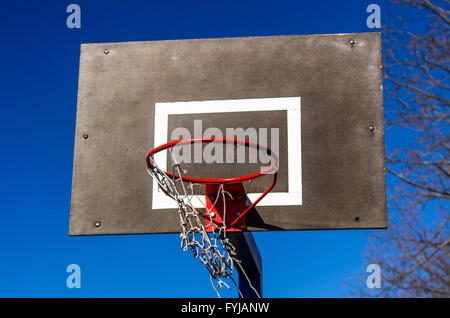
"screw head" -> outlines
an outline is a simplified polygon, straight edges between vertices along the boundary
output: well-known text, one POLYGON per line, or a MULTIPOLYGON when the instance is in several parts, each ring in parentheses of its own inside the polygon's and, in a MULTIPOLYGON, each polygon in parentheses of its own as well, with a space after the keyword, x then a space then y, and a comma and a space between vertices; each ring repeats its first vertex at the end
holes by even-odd
POLYGON ((95 227, 97 227, 97 228, 101 226, 101 222, 97 221, 95 223, 95 227))
POLYGON ((370 131, 374 131, 375 129, 376 128, 372 125, 370 125, 369 128, 370 131))
POLYGON ((352 46, 356 43, 355 40, 351 39, 349 42, 351 46, 352 44, 352 46))
POLYGON ((83 137, 85 139, 86 139, 90 136, 87 134, 83 134, 82 138, 83 137))
POLYGON ((105 55, 109 54, 109 50, 108 49, 104 49, 104 53, 105 55))

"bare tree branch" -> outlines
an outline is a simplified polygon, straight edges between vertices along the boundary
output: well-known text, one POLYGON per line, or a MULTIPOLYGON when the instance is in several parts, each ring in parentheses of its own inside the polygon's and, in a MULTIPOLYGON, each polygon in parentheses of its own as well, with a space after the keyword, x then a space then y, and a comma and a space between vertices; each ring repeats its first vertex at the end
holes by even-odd
POLYGON ((444 191, 439 190, 428 186, 419 184, 412 181, 408 179, 402 175, 398 173, 397 173, 388 167, 386 167, 386 170, 400 179, 404 182, 414 187, 415 187, 426 190, 426 191, 433 192, 443 195, 447 198, 450 198, 450 192, 444 191))

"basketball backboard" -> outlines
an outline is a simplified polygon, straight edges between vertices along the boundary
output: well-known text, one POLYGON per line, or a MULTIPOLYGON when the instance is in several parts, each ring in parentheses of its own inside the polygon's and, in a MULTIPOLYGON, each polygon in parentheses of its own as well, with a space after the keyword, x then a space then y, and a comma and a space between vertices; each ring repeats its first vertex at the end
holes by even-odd
MULTIPOLYGON (((247 217, 247 229, 251 231, 362 228, 386 228, 386 211, 380 33, 356 34, 257 37, 90 44, 83 44, 81 48, 70 225, 70 235, 161 233, 179 233, 176 203, 161 192, 146 172, 145 156, 150 149, 176 139, 216 135, 263 139, 276 150, 279 158, 279 172, 276 186, 247 217)), ((192 162, 182 167, 197 177, 222 177, 242 175, 260 165, 262 161, 250 162, 248 153, 245 162, 227 161, 226 153, 222 153, 223 163, 216 152, 214 163, 191 153, 192 162)), ((271 179, 262 179, 244 185, 250 200, 254 200, 267 186, 271 179)), ((168 158, 160 157, 161 166, 167 165, 168 158)), ((196 189, 199 200, 204 196, 202 189, 196 189)))

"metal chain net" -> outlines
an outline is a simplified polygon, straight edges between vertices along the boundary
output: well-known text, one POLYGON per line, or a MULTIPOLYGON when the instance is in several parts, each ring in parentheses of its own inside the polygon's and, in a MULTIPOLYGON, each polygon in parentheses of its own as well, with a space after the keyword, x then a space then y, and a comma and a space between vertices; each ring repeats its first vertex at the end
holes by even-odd
MULTIPOLYGON (((210 209, 207 209, 204 202, 200 201, 204 207, 205 212, 195 208, 192 200, 197 197, 194 194, 194 187, 200 185, 183 181, 181 178, 175 179, 170 177, 161 169, 157 165, 153 157, 149 157, 154 167, 146 170, 158 184, 160 189, 171 198, 177 202, 180 227, 181 248, 185 251, 191 250, 194 257, 199 259, 205 266, 209 272, 211 283, 218 296, 222 297, 216 287, 220 288, 225 287, 229 289, 231 288, 223 279, 230 279, 236 287, 242 298, 241 292, 232 276, 235 263, 248 280, 251 287, 255 292, 259 296, 256 290, 251 284, 240 262, 236 257, 235 248, 230 242, 226 235, 226 224, 218 225, 213 223, 213 214, 212 209, 221 197, 224 203, 223 214, 223 219, 225 219, 226 208, 225 204, 227 195, 231 198, 231 194, 223 189, 223 185, 219 186, 218 193, 215 197, 215 201, 210 209), (210 221, 211 232, 207 231, 200 218, 206 216, 210 221)), ((172 174, 180 176, 184 176, 185 172, 177 161, 173 152, 173 146, 168 149, 170 154, 172 174)))

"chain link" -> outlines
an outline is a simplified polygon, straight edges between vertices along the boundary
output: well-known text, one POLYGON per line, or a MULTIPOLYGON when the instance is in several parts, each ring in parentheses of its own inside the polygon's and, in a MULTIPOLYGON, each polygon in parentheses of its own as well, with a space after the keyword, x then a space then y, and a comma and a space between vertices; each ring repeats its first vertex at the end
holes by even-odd
MULTIPOLYGON (((231 289, 224 279, 230 279, 236 287, 242 298, 242 295, 235 281, 232 276, 235 262, 243 272, 242 266, 236 256, 235 248, 230 242, 226 235, 226 226, 225 222, 220 226, 215 225, 211 227, 211 232, 207 231, 200 218, 204 216, 209 217, 210 224, 214 224, 211 211, 221 196, 224 203, 224 212, 223 219, 225 219, 225 197, 232 195, 224 190, 223 183, 219 188, 215 201, 210 209, 205 206, 204 202, 200 201, 204 207, 206 212, 203 212, 195 208, 192 200, 197 197, 194 194, 194 188, 197 184, 189 183, 184 181, 180 178, 177 179, 169 177, 163 170, 158 167, 153 157, 149 157, 154 168, 147 168, 147 171, 158 184, 160 188, 170 197, 177 202, 180 228, 181 247, 183 251, 191 250, 194 257, 199 259, 203 263, 210 274, 211 284, 220 298, 221 296, 216 286, 219 288, 225 287, 231 289)), ((174 175, 182 176, 186 173, 175 159, 172 147, 168 149, 172 163, 172 169, 174 175)), ((248 278, 244 271, 244 275, 248 278)))

